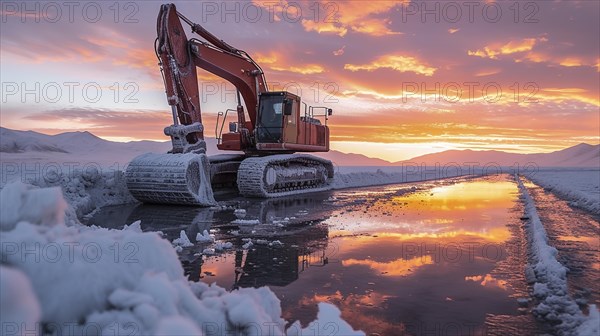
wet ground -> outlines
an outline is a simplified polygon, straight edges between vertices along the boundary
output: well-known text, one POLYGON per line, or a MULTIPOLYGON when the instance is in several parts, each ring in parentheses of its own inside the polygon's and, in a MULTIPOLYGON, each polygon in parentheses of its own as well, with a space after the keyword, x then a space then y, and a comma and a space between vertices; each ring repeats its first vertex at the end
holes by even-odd
MULTIPOLYGON (((115 228, 141 219, 143 231, 163 231, 171 241, 184 229, 192 241, 198 232, 209 230, 220 241, 233 242, 233 248, 210 255, 211 251, 203 251, 207 244, 184 249, 179 256, 190 279, 216 283, 226 288, 269 286, 281 300, 284 318, 289 321, 299 320, 305 325, 316 317, 318 302, 331 302, 341 309, 343 317, 356 328, 377 335, 525 335, 547 332, 546 328, 535 321, 530 312, 529 289, 523 275, 527 254, 522 222, 523 207, 518 198, 518 187, 509 176, 501 175, 335 191, 285 199, 255 200, 223 195, 220 209, 141 205, 104 208, 90 219, 90 224, 112 223, 115 228), (246 209, 245 217, 236 215, 234 209, 246 209)), ((582 270, 580 290, 589 286, 588 268, 582 270)), ((581 295, 587 300, 597 300, 597 288, 581 295)), ((581 233, 569 231, 559 237, 571 236, 581 237, 581 233)), ((598 262, 589 267, 598 271, 598 262)))
POLYGON ((583 309, 588 303, 600 304, 600 224, 598 219, 581 209, 572 206, 567 202, 529 181, 524 183, 535 203, 549 239, 549 244, 558 250, 557 260, 569 269, 568 282, 570 294, 583 309))

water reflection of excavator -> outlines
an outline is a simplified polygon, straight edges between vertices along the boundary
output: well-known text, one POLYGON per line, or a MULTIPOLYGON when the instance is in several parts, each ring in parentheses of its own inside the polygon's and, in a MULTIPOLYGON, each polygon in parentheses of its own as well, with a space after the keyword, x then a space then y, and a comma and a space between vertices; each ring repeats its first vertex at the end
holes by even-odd
POLYGON ((327 241, 328 231, 327 226, 314 226, 306 229, 303 235, 287 236, 281 240, 285 246, 280 248, 261 245, 255 245, 252 250, 235 252, 235 268, 233 289, 249 287, 276 286, 286 286, 298 279, 300 274, 309 267, 324 266, 328 264, 330 256, 333 252, 327 241), (295 245, 291 249, 290 245, 295 245))
MULTIPOLYGON (((310 107, 301 102, 300 97, 285 91, 269 91, 262 68, 245 52, 231 46, 177 12, 174 4, 161 5, 158 18, 155 48, 163 76, 168 102, 171 107, 174 124, 165 128, 164 133, 172 139, 173 149, 167 154, 144 154, 134 159, 128 166, 126 173, 126 181, 131 194, 141 202, 172 204, 193 204, 208 205, 212 203, 212 185, 235 183, 241 195, 253 197, 277 197, 329 189, 328 184, 334 173, 332 162, 310 155, 293 153, 302 152, 325 152, 329 150, 329 129, 325 123, 332 110, 325 107, 310 107), (199 99, 199 90, 196 66, 232 83, 237 88, 237 107, 234 111, 237 115, 237 121, 229 124, 229 133, 217 134, 218 148, 222 150, 243 152, 243 155, 219 155, 207 158, 199 99), (180 20, 191 26, 193 32, 202 37, 205 41, 193 38, 188 41, 180 20), (325 124, 315 117, 321 117, 325 124)), ((225 114, 222 120, 223 125, 226 119, 225 114)))
MULTIPOLYGON (((320 222, 327 218, 333 205, 329 202, 330 192, 325 192, 312 195, 300 195, 281 198, 257 199, 238 199, 231 202, 238 208, 246 210, 246 219, 258 220, 260 224, 247 227, 258 234, 282 236, 294 235, 298 233, 303 233, 306 227, 320 222), (277 226, 282 223, 286 225, 277 226)), ((244 227, 231 222, 237 218, 232 211, 224 211, 213 208, 146 204, 138 204, 134 207, 128 206, 126 213, 121 215, 122 221, 114 219, 113 209, 105 216, 95 216, 102 220, 97 223, 108 222, 115 223, 114 228, 120 228, 125 224, 141 220, 143 231, 159 231, 164 233, 168 236, 178 237, 180 230, 184 229, 189 237, 194 237, 205 230, 216 229, 221 231, 238 230, 243 233, 244 227)), ((98 214, 103 215, 102 210, 98 214)))
POLYGON ((280 234, 275 238, 266 238, 270 240, 277 239, 284 243, 283 247, 273 247, 257 244, 250 250, 235 252, 235 267, 233 289, 242 287, 285 286, 297 280, 300 274, 309 267, 324 266, 329 262, 329 257, 333 252, 333 247, 328 240, 329 231, 327 226, 320 223, 331 214, 326 204, 329 194, 318 194, 310 197, 302 196, 266 200, 261 202, 251 202, 246 207, 248 216, 259 218, 261 222, 272 223, 284 218, 303 217, 297 219, 299 224, 289 223, 283 228, 279 228, 280 234), (306 213, 305 209, 321 209, 321 212, 306 213))
MULTIPOLYGON (((235 251, 232 263, 226 266, 234 269, 233 288, 246 287, 258 287, 266 285, 284 286, 296 280, 303 271, 310 267, 323 266, 329 262, 329 257, 335 252, 334 247, 328 240, 328 227, 320 223, 329 217, 331 208, 327 205, 328 193, 320 193, 311 196, 299 195, 294 197, 247 201, 241 200, 239 206, 247 210, 247 218, 259 220, 266 232, 254 226, 256 232, 252 237, 255 243, 252 249, 235 251), (270 241, 279 240, 284 243, 282 247, 271 247, 257 243, 258 238, 270 241), (285 217, 301 216, 295 220, 292 220, 283 227, 278 227, 273 224, 285 217), (306 214, 306 210, 321 208, 321 211, 306 214)), ((171 239, 178 237, 180 230, 184 230, 191 239, 205 230, 216 229, 223 233, 236 229, 235 225, 228 223, 236 218, 230 211, 220 211, 210 208, 175 206, 161 206, 140 204, 133 209, 125 222, 130 223, 141 219, 144 230, 161 231, 171 239)), ((185 271, 191 280, 198 281, 203 272, 204 258, 196 254, 193 249, 179 255, 185 271)), ((240 240, 243 235, 237 236, 222 237, 228 240, 240 240)), ((239 241, 240 246, 244 242, 239 241)))
MULTIPOLYGON (((254 236, 254 242, 259 239, 283 241, 283 247, 270 247, 266 245, 255 244, 252 249, 235 251, 235 261, 231 266, 234 270, 233 289, 244 287, 259 287, 267 285, 284 286, 298 279, 300 273, 311 267, 325 266, 329 261, 329 257, 335 253, 335 246, 328 241, 328 229, 326 225, 320 225, 319 222, 326 218, 328 214, 323 214, 320 220, 311 217, 310 224, 302 222, 281 228, 276 232, 270 231, 268 235, 258 237, 254 236)), ((223 220, 214 209, 208 208, 177 206, 162 206, 141 204, 133 208, 128 208, 129 215, 124 217, 123 222, 119 222, 113 228, 122 228, 122 223, 131 223, 140 220, 144 231, 161 232, 171 240, 179 236, 179 231, 184 230, 189 238, 193 239, 199 233, 212 228, 233 228, 230 224, 213 225, 223 220)), ((258 218, 261 222, 273 227, 273 222, 290 215, 294 209, 321 204, 323 200, 319 198, 302 198, 298 196, 284 201, 280 199, 269 199, 260 201, 257 205, 248 208, 248 215, 252 218, 258 218)), ((186 274, 193 281, 199 281, 203 272, 202 268, 204 263, 203 257, 198 255, 196 250, 188 250, 179 256, 186 274)))

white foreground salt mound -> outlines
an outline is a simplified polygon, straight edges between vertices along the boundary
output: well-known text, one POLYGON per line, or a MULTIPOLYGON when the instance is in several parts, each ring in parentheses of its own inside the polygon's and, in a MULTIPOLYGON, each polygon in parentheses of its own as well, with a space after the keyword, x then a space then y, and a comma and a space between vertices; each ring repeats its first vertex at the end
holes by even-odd
MULTIPOLYGON (((54 222, 55 217, 45 215, 56 213, 61 205, 61 195, 55 191, 42 190, 45 202, 27 203, 28 197, 23 198, 22 187, 8 186, 3 190, 4 196, 19 210, 26 204, 32 204, 32 213, 9 217, 18 224, 0 236, 2 322, 7 326, 19 326, 13 334, 24 334, 33 329, 22 329, 33 324, 38 334, 45 330, 56 334, 165 335, 198 334, 211 335, 233 333, 244 335, 284 335, 286 322, 281 316, 280 302, 272 291, 266 287, 256 289, 246 288, 229 292, 218 286, 192 282, 186 279, 181 265, 171 244, 156 233, 140 232, 138 222, 122 230, 76 226, 68 227, 63 223, 54 222), (35 219, 31 214, 39 214, 35 219)), ((339 316, 339 309, 320 303, 319 319, 325 319, 324 323, 318 322, 319 327, 327 323, 334 323, 342 330, 354 332, 339 316)))
POLYGON ((64 222, 65 218, 65 211, 68 207, 62 196, 62 192, 60 188, 56 187, 52 188, 38 189, 20 182, 16 182, 8 185, 0 191, 0 231, 12 230, 18 222, 23 220, 35 224, 41 224, 53 226, 64 222))
POLYGON ((60 226, 50 228, 21 221, 13 231, 4 232, 0 240, 2 244, 2 262, 18 268, 26 274, 31 282, 42 307, 42 317, 44 321, 53 321, 60 324, 84 320, 92 311, 109 309, 108 296, 118 289, 134 289, 148 272, 163 274, 171 280, 183 279, 183 272, 171 245, 155 233, 139 233, 128 230, 110 230, 99 228, 79 228, 60 226))
POLYGON ((41 315, 41 310, 37 299, 33 291, 29 280, 24 273, 17 269, 0 265, 0 325, 1 327, 0 334, 7 335, 11 334, 16 335, 20 334, 23 329, 28 330, 35 330, 38 321, 41 315))
MULTIPOLYGON (((50 171, 47 173, 30 176, 25 175, 21 176, 13 176, 9 183, 2 186, 2 190, 9 187, 17 188, 14 184, 20 182, 31 186, 27 188, 32 190, 31 185, 38 188, 61 187, 64 199, 70 207, 66 212, 66 219, 67 225, 71 225, 78 224, 78 219, 102 207, 110 205, 117 205, 137 202, 129 192, 126 186, 124 172, 117 170, 109 171, 101 171, 101 167, 90 166, 85 169, 70 169, 67 171, 58 173, 50 171)), ((63 198, 48 197, 47 201, 62 201, 63 198)), ((13 200, 18 196, 14 195, 13 200)), ((13 195, 12 191, 8 193, 13 195)), ((3 198, 2 203, 6 201, 3 198)))

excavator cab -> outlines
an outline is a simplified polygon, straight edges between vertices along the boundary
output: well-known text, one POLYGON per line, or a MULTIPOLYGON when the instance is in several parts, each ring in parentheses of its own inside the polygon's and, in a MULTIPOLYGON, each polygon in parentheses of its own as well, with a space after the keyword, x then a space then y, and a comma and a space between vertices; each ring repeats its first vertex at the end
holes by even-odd
POLYGON ((255 142, 257 151, 274 152, 316 152, 329 150, 329 130, 326 123, 333 110, 326 107, 315 107, 304 104, 305 110, 301 113, 301 98, 294 94, 283 91, 263 92, 258 95, 257 120, 255 130, 255 142))
POLYGON ((258 143, 278 143, 283 142, 284 130, 284 119, 289 119, 292 115, 294 99, 289 98, 290 94, 286 92, 269 92, 259 94, 259 101, 257 121, 256 134, 258 143))

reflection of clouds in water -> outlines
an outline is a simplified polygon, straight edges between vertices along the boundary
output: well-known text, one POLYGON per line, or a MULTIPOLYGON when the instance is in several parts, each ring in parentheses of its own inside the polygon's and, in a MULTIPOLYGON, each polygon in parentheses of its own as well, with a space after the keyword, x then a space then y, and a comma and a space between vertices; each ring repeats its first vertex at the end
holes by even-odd
POLYGON ((354 306, 358 305, 371 306, 381 306, 387 299, 395 297, 390 295, 383 294, 372 290, 367 291, 365 294, 358 294, 354 293, 343 295, 338 289, 334 293, 328 294, 315 294, 311 297, 305 296, 300 300, 300 304, 307 306, 315 303, 316 302, 327 302, 335 304, 338 306, 343 305, 354 306))
POLYGON ((361 250, 369 248, 376 248, 382 252, 386 246, 394 246, 393 253, 406 253, 405 258, 417 253, 424 256, 430 253, 434 253, 434 262, 440 258, 447 260, 454 259, 450 256, 456 253, 460 253, 458 258, 468 258, 473 256, 489 258, 495 258, 495 254, 502 244, 510 238, 510 231, 505 227, 500 227, 484 232, 454 231, 438 233, 426 232, 407 233, 379 232, 375 231, 369 235, 358 236, 346 230, 329 231, 329 237, 338 242, 341 248, 340 252, 346 255, 361 250))
POLYGON ((386 276, 405 276, 411 274, 418 268, 425 265, 433 264, 433 260, 431 256, 427 255, 421 257, 417 257, 410 259, 404 259, 400 258, 390 262, 379 262, 371 260, 361 260, 353 259, 343 260, 342 263, 345 267, 356 265, 361 265, 366 266, 379 273, 386 276))
MULTIPOLYGON (((359 204, 355 201, 352 208, 345 208, 336 212, 335 217, 327 222, 332 228, 332 232, 337 232, 341 235, 348 232, 386 232, 392 234, 405 234, 417 238, 421 238, 420 233, 433 238, 446 237, 450 238, 462 235, 477 236, 487 240, 496 241, 503 241, 510 237, 510 233, 504 224, 511 215, 505 210, 511 207, 517 197, 517 190, 515 184, 503 177, 500 181, 493 181, 486 178, 433 187, 430 192, 413 192, 401 195, 382 195, 376 198, 373 203, 365 202, 359 204)), ((401 239, 411 239, 407 235, 401 239)))
MULTIPOLYGON (((320 302, 327 302, 336 305, 342 312, 342 317, 347 320, 352 322, 352 324, 362 326, 361 328, 369 330, 379 330, 386 331, 382 334, 395 335, 405 335, 406 329, 403 323, 392 323, 383 317, 372 313, 373 307, 384 308, 388 300, 397 297, 369 290, 364 294, 356 294, 354 293, 343 295, 339 289, 334 292, 329 294, 315 294, 311 296, 303 296, 298 303, 298 307, 311 307, 320 302)), ((292 315, 285 311, 283 316, 293 320, 292 315)))
POLYGON ((483 275, 467 276, 465 277, 465 281, 472 281, 478 283, 482 286, 489 287, 496 287, 504 290, 508 289, 506 287, 507 282, 503 280, 495 279, 490 273, 483 275))

